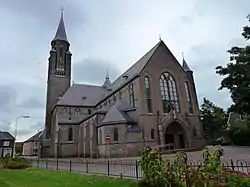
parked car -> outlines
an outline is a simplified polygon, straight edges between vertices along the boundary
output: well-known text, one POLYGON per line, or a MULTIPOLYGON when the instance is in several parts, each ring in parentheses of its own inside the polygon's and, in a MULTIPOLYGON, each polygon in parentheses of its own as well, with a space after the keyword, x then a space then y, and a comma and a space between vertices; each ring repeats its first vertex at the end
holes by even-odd
POLYGON ((215 139, 212 143, 213 146, 218 145, 224 146, 229 145, 231 145, 231 142, 230 141, 225 139, 224 137, 220 137, 220 138, 215 139))

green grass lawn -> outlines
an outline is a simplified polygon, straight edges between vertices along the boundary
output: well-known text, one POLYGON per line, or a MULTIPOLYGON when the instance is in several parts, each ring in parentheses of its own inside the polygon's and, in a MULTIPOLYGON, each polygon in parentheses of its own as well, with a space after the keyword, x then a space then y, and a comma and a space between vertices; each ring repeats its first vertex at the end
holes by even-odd
POLYGON ((133 181, 129 181, 117 179, 85 175, 62 172, 51 171, 39 170, 28 169, 26 170, 0 170, 0 187, 136 187, 137 183, 133 181))

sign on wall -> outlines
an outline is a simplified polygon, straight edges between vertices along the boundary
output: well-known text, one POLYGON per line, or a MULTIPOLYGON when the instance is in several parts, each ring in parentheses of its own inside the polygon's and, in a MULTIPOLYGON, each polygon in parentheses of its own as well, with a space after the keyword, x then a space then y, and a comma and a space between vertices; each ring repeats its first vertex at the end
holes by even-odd
POLYGON ((106 135, 106 141, 110 141, 110 135, 106 135))
POLYGON ((4 141, 3 146, 5 147, 9 146, 10 142, 8 141, 4 141))

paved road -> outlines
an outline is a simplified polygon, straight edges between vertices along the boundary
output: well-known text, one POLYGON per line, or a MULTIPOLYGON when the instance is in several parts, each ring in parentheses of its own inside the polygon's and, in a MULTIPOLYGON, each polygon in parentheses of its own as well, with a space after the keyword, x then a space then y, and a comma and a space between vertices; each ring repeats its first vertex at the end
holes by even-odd
MULTIPOLYGON (((127 177, 140 178, 142 175, 140 168, 138 164, 136 164, 136 160, 140 160, 138 157, 128 158, 111 158, 108 165, 107 159, 86 159, 82 158, 62 159, 57 160, 55 159, 47 159, 41 160, 37 162, 36 158, 33 157, 33 166, 39 168, 55 170, 68 171, 79 173, 88 173, 97 174, 118 176, 127 177)), ((224 153, 223 159, 225 165, 231 166, 231 158, 234 164, 245 166, 248 163, 249 168, 244 167, 238 167, 234 169, 247 172, 250 172, 250 151, 250 147, 238 147, 229 146, 223 147, 224 153)), ((197 164, 198 161, 200 160, 202 151, 198 151, 194 152, 188 152, 187 154, 190 161, 197 164)), ((168 154, 163 156, 166 159, 173 160, 176 154, 168 154)))

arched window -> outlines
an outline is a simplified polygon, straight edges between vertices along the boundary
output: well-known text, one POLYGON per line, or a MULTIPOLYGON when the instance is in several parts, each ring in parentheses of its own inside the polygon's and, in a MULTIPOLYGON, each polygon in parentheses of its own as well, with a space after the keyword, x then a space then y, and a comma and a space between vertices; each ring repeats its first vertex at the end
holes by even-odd
POLYGON ((190 91, 189 86, 187 82, 185 82, 185 87, 186 97, 188 104, 189 112, 192 113, 193 113, 193 109, 190 95, 190 91))
POLYGON ((147 108, 149 113, 152 113, 152 109, 151 94, 150 81, 149 77, 145 77, 145 81, 144 79, 145 83, 146 95, 147 108))
POLYGON ((155 139, 155 129, 151 129, 151 139, 155 139))
POLYGON ((160 87, 162 99, 163 110, 165 114, 166 113, 170 112, 171 106, 172 105, 174 105, 176 112, 179 112, 180 110, 179 106, 179 102, 177 94, 176 83, 173 77, 173 76, 168 73, 163 73, 160 78, 160 87))
POLYGON ((115 127, 114 126, 113 133, 113 139, 114 141, 118 141, 118 129, 115 127))
POLYGON ((68 141, 73 141, 73 129, 74 128, 70 127, 68 133, 68 141))

